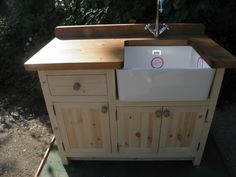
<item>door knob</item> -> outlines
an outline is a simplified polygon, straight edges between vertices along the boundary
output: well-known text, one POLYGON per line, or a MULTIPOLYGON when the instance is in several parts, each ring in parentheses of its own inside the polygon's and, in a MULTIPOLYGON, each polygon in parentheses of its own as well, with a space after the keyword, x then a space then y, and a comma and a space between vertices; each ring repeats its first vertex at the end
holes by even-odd
POLYGON ((102 105, 101 111, 103 114, 107 113, 108 109, 108 107, 104 105, 103 107, 102 105))
POLYGON ((76 91, 80 90, 81 86, 79 82, 75 82, 73 86, 73 89, 76 91))
POLYGON ((162 111, 161 110, 157 110, 155 113, 156 115, 156 117, 161 117, 162 115, 162 111))
POLYGON ((164 111, 163 113, 164 117, 169 117, 170 115, 170 111, 168 110, 164 110, 164 111))

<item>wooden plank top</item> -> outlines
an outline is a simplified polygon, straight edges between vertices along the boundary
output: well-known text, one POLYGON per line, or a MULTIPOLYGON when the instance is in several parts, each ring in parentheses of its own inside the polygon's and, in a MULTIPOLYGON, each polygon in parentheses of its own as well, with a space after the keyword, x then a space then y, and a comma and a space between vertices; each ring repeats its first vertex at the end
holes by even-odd
MULTIPOLYGON (((149 31, 145 30, 144 31, 145 24, 109 24, 107 25, 83 25, 77 26, 79 25, 69 26, 59 26, 55 28, 55 36, 60 39, 81 39, 102 38, 125 38, 130 37, 134 38, 136 37, 143 38, 148 37, 152 38, 153 36, 149 31)), ((170 26, 171 30, 167 30, 160 36, 177 35, 204 35, 205 31, 205 27, 203 24, 195 23, 171 23, 170 26)))
MULTIPOLYGON (((164 35, 156 39, 152 37, 143 35, 143 37, 138 37, 137 33, 133 37, 128 30, 134 30, 134 24, 131 29, 124 25, 123 25, 129 32, 125 32, 118 24, 119 28, 116 37, 112 36, 114 32, 107 32, 107 37, 105 33, 105 29, 97 35, 92 34, 96 32, 93 26, 90 34, 92 37, 88 38, 88 35, 79 27, 73 30, 76 35, 74 37, 72 34, 64 36, 66 40, 60 40, 64 37, 61 33, 57 33, 61 39, 55 38, 32 57, 24 64, 27 71, 28 70, 57 70, 80 69, 120 69, 123 65, 123 50, 125 45, 191 45, 213 69, 221 67, 226 68, 236 68, 236 58, 227 51, 212 40, 202 35, 202 30, 199 26, 199 35, 195 29, 194 34, 179 35, 179 31, 176 36, 175 34, 164 35), (78 37, 77 32, 79 30, 81 34, 79 39, 66 39, 71 38, 78 37)), ((82 27, 86 31, 90 27, 86 26, 82 27)), ((140 26, 141 25, 137 25, 139 30, 140 26)), ((111 27, 108 25, 109 31, 111 27)), ((111 26, 115 29, 114 25, 111 26)))
POLYGON ((25 64, 25 68, 28 70, 34 70, 67 69, 113 69, 122 67, 123 59, 123 55, 124 39, 105 39, 101 40, 97 39, 79 40, 60 40, 55 38, 43 48, 36 54, 28 60, 25 64))
POLYGON ((221 46, 214 41, 209 38, 205 37, 207 38, 192 38, 188 40, 189 45, 191 45, 212 68, 236 68, 236 57, 234 56, 229 52, 221 46))

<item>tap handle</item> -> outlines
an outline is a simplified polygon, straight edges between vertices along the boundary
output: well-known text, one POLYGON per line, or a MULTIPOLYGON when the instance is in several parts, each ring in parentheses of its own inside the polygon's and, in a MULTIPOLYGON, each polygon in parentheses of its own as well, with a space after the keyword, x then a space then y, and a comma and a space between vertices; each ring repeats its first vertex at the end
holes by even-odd
POLYGON ((163 28, 164 26, 167 30, 171 29, 169 27, 169 24, 163 23, 163 28))
POLYGON ((146 30, 151 27, 151 24, 146 24, 148 25, 145 25, 144 29, 146 30))

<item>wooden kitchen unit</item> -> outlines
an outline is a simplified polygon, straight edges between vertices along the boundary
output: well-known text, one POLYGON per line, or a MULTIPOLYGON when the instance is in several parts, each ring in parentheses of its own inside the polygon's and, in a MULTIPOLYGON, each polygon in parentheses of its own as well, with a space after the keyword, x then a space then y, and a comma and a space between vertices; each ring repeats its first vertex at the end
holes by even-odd
POLYGON ((192 160, 194 165, 199 165, 204 149, 214 113, 224 74, 225 68, 236 68, 236 58, 204 34, 204 26, 200 24, 170 24, 170 31, 167 31, 157 39, 153 38, 144 28, 144 24, 136 25, 101 25, 58 27, 54 30, 56 37, 25 63, 25 68, 30 71, 38 71, 39 77, 52 127, 63 163, 68 164, 69 160, 192 160), (117 92, 116 69, 122 69, 124 57, 124 44, 129 45, 191 45, 211 67, 215 69, 215 73, 208 99, 200 101, 147 101, 143 102, 137 101, 120 101, 117 92))

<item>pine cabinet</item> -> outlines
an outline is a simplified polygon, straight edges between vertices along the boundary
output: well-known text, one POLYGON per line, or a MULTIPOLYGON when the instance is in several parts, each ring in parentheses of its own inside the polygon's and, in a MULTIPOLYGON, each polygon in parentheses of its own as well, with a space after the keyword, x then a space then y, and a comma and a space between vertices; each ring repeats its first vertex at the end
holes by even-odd
POLYGON ((38 72, 54 134, 55 134, 60 155, 64 164, 68 164, 69 160, 172 160, 192 160, 194 165, 199 165, 201 160, 213 116, 217 98, 223 76, 224 70, 218 69, 216 72, 209 99, 201 101, 170 101, 142 102, 120 101, 116 93, 116 79, 114 70, 84 70, 40 71, 38 72))
POLYGON ((138 107, 118 108, 117 113, 118 122, 117 120, 118 128, 118 137, 119 153, 146 153, 169 152, 192 152, 197 151, 197 147, 199 142, 203 123, 207 108, 205 107, 199 107, 183 106, 179 107, 175 106, 171 107, 167 107, 138 107))
POLYGON ((55 109, 60 129, 63 131, 62 136, 66 152, 75 152, 79 153, 81 152, 100 153, 104 153, 111 152, 110 136, 109 129, 109 119, 108 108, 107 103, 55 103, 55 109))

